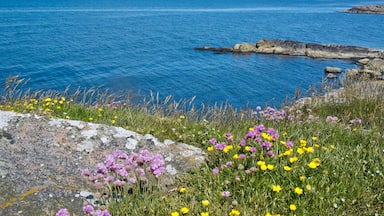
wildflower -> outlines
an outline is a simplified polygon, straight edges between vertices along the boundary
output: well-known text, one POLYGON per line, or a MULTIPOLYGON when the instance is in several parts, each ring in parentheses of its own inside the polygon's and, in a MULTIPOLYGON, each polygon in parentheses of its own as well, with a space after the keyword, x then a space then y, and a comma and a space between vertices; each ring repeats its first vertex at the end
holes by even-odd
POLYGON ((231 216, 239 216, 240 215, 240 211, 236 210, 237 209, 232 209, 230 213, 228 214, 231 216))
POLYGON ((252 146, 246 146, 245 149, 246 151, 250 151, 251 147, 252 146))
POLYGON ((233 155, 233 159, 235 160, 239 159, 239 155, 238 154, 234 154, 236 155, 233 155))
POLYGON ((213 145, 215 145, 217 142, 218 141, 214 138, 210 139, 209 142, 213 145))
POLYGON ((208 152, 210 152, 214 151, 214 147, 213 146, 209 146, 207 149, 208 152))
POLYGON ((293 157, 289 158, 290 163, 294 163, 294 162, 298 161, 299 158, 297 157, 293 157))
POLYGON ((268 164, 267 167, 268 170, 273 170, 274 168, 275 167, 271 164, 268 164))
POLYGON ((287 147, 292 148, 293 146, 293 142, 289 141, 287 141, 286 144, 287 147))
POLYGON ((232 145, 228 145, 224 147, 223 151, 224 153, 228 153, 232 148, 233 150, 233 146, 232 145))
POLYGON ((320 161, 318 160, 313 159, 308 165, 307 163, 308 167, 311 167, 309 168, 313 169, 317 168, 320 164, 320 161))
POLYGON ((276 192, 280 192, 282 189, 283 188, 279 185, 273 185, 272 188, 273 191, 276 192))
POLYGON ((115 124, 116 122, 115 118, 114 120, 113 118, 111 121, 111 124, 115 124))
POLYGON ((298 187, 297 186, 294 190, 295 193, 299 195, 303 194, 303 189, 298 187))
POLYGON ((201 211, 200 216, 209 216, 209 213, 207 212, 202 212, 201 211))
POLYGON ((179 213, 177 212, 173 212, 172 211, 171 216, 179 216, 179 213))
POLYGON ((305 149, 306 152, 313 153, 314 152, 314 148, 313 147, 309 147, 305 149))
POLYGON ((289 207, 289 208, 291 211, 295 211, 297 208, 295 204, 291 204, 289 207))
POLYGON ((83 211, 88 214, 92 214, 94 211, 94 209, 92 205, 87 205, 83 206, 83 211))
POLYGON ((284 170, 287 171, 291 171, 292 169, 292 168, 288 166, 284 166, 284 170))
POLYGON ((70 215, 68 211, 66 208, 62 208, 64 209, 61 209, 57 212, 55 216, 70 216, 70 215))
POLYGON ((301 154, 300 155, 305 153, 305 150, 302 148, 298 148, 297 151, 297 153, 301 154))
POLYGON ((185 119, 185 116, 184 115, 180 115, 179 119, 180 118, 181 119, 185 119))
POLYGON ((184 193, 187 192, 187 189, 183 187, 182 186, 179 190, 180 193, 184 193))
POLYGON ((182 214, 187 214, 189 211, 190 210, 186 207, 183 207, 181 210, 182 214))
POLYGON ((264 164, 260 166, 260 168, 263 172, 264 171, 268 169, 267 165, 264 164))
POLYGON ((219 169, 218 168, 214 168, 212 171, 214 175, 217 175, 219 173, 219 169))
POLYGON ((306 180, 306 176, 300 176, 299 179, 301 181, 305 181, 306 180))
POLYGON ((330 145, 330 147, 329 145, 330 149, 334 150, 335 149, 334 145, 330 145))
POLYGON ((223 191, 221 195, 224 197, 229 197, 230 196, 230 192, 228 191, 224 191, 224 193, 223 191))
POLYGON ((270 157, 274 157, 275 156, 274 152, 270 150, 270 151, 267 152, 267 153, 270 157))
POLYGON ((202 200, 202 205, 205 207, 209 205, 211 203, 207 200, 202 200))
POLYGON ((317 141, 318 139, 318 137, 314 136, 312 138, 313 141, 317 141))
POLYGON ((83 170, 81 174, 84 176, 90 176, 91 173, 89 169, 87 168, 83 170))
POLYGON ((93 118, 91 117, 88 118, 89 121, 93 121, 93 118))
POLYGON ((307 141, 303 139, 300 139, 299 142, 301 147, 303 147, 307 145, 307 141))
POLYGON ((307 184, 306 186, 306 190, 311 190, 312 188, 310 184, 307 184))

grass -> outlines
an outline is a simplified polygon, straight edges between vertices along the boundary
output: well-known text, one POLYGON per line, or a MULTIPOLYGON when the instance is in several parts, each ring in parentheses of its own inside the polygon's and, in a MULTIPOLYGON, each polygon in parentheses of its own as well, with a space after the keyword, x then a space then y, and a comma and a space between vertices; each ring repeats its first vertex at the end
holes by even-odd
MULTIPOLYGON (((123 100, 114 97, 110 94, 93 89, 58 92, 38 92, 20 91, 25 81, 11 77, 6 84, 0 104, 0 109, 23 113, 33 113, 46 116, 87 121, 118 126, 141 133, 149 133, 161 139, 170 139, 200 147, 207 152, 206 164, 180 176, 177 184, 165 189, 158 187, 156 179, 146 186, 147 190, 136 190, 134 185, 129 186, 137 193, 124 193, 124 199, 111 203, 107 210, 113 215, 384 215, 384 141, 383 128, 384 94, 378 94, 373 97, 357 97, 351 84, 344 87, 344 103, 315 103, 302 106, 288 106, 278 110, 273 108, 255 109, 236 109, 228 104, 196 107, 193 103, 193 99, 176 101, 171 96, 161 101, 156 93, 136 104, 137 99, 131 96, 123 100)), ((318 101, 317 97, 312 101, 318 101)))

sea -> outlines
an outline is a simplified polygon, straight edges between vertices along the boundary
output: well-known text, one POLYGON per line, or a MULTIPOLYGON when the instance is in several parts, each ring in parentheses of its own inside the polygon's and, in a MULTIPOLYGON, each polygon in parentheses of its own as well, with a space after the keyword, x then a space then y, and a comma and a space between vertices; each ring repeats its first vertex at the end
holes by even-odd
POLYGON ((209 46, 216 47, 231 47, 235 44, 243 42, 254 43, 262 39, 272 39, 293 40, 310 43, 350 45, 384 49, 384 15, 360 14, 351 14, 339 12, 357 5, 384 5, 384 0, 365 1, 361 0, 199 0, 65 0, 0 0, 0 93, 8 76, 17 76, 29 80, 27 87, 33 90, 46 90, 63 91, 67 88, 98 88, 122 96, 136 93, 145 96, 156 94, 161 99, 171 96, 176 100, 187 100, 193 98, 196 106, 228 103, 237 108, 263 106, 279 106, 288 98, 294 98, 297 92, 305 92, 323 83, 325 78, 324 67, 329 66, 345 69, 357 67, 353 61, 344 60, 318 59, 260 54, 243 55, 223 54, 194 50, 195 47, 209 46))

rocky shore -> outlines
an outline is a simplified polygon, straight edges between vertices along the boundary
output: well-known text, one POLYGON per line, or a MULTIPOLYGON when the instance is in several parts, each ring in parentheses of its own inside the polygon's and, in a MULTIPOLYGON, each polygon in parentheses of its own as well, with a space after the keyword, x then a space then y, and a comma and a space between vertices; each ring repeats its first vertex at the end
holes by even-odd
MULTIPOLYGON (((232 47, 218 48, 207 46, 194 48, 197 50, 211 51, 217 54, 227 53, 242 54, 249 54, 253 53, 262 54, 288 55, 293 56, 304 56, 314 58, 341 59, 352 60, 361 67, 346 70, 347 77, 355 79, 365 78, 377 80, 384 80, 384 50, 356 46, 352 46, 328 44, 322 44, 306 43, 288 40, 259 40, 256 44, 244 43, 236 44, 232 47)), ((338 68, 328 67, 323 70, 326 72, 328 78, 335 78, 342 70, 338 68)))
POLYGON ((356 6, 350 9, 344 11, 342 12, 350 13, 354 13, 371 14, 384 14, 384 6, 379 6, 375 5, 377 6, 356 6))

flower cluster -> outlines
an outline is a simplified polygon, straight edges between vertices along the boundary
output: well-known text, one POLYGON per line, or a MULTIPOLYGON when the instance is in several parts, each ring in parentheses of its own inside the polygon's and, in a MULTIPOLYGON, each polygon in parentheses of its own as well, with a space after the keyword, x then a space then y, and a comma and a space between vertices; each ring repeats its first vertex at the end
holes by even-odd
MULTIPOLYGON (((138 153, 133 153, 129 155, 117 150, 106 157, 105 161, 96 165, 96 169, 92 172, 88 169, 82 170, 82 175, 92 182, 96 189, 104 195, 107 202, 113 197, 122 197, 130 191, 139 183, 140 187, 150 184, 151 179, 158 179, 166 170, 164 166, 165 163, 162 155, 158 154, 154 155, 150 154, 148 150, 142 150, 138 153)), ((89 214, 94 215, 94 214, 90 212, 95 212, 91 206, 85 206, 84 211, 89 214)))

